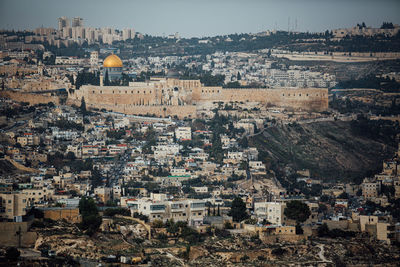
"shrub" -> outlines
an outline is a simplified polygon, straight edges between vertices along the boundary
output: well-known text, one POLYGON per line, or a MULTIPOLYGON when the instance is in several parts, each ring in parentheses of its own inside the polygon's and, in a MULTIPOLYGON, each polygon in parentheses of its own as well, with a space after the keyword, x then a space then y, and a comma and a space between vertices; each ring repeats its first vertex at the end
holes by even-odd
POLYGON ((130 216, 130 211, 128 209, 122 208, 107 208, 104 212, 104 216, 107 216, 111 217, 117 215, 130 216))
POLYGON ((272 254, 276 256, 280 256, 284 254, 285 252, 286 254, 286 250, 280 247, 276 248, 271 251, 272 254))
POLYGON ((224 229, 220 229, 216 228, 214 232, 217 237, 224 238, 230 237, 230 232, 224 229))
POLYGON ((240 258, 240 259, 242 262, 247 261, 250 257, 247 255, 245 255, 240 258))
POLYGON ((161 233, 157 235, 156 239, 157 239, 162 242, 168 241, 167 240, 168 238, 166 234, 161 233))
POLYGON ((227 220, 224 224, 224 228, 227 229, 233 229, 233 228, 232 224, 228 221, 227 220))
POLYGON ((256 258, 260 261, 264 261, 267 259, 263 256, 261 255, 256 258))

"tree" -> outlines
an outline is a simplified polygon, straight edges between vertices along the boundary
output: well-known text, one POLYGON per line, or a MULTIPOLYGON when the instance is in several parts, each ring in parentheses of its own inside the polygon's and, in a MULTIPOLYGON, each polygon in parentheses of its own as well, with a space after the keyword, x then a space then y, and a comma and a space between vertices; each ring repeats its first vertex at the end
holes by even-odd
POLYGON ((348 199, 349 197, 347 193, 345 192, 343 192, 336 198, 341 199, 348 199))
POLYGON ((284 211, 284 215, 288 218, 294 220, 298 223, 306 221, 311 214, 310 210, 307 204, 297 200, 295 200, 287 203, 286 207, 284 211))
POLYGON ((91 236, 92 235, 97 231, 100 226, 102 222, 102 219, 98 212, 97 206, 92 198, 82 197, 80 201, 79 202, 79 210, 82 217, 82 222, 78 225, 81 230, 85 230, 87 234, 91 236))
POLYGON ((304 233, 303 229, 299 223, 297 223, 295 227, 295 231, 297 235, 300 235, 304 233))
POLYGON ((248 140, 246 136, 245 136, 239 141, 239 145, 243 148, 248 148, 248 140))
POLYGON ((237 79, 238 81, 241 80, 241 75, 239 71, 237 74, 237 79))
POLYGON ((67 154, 66 158, 70 160, 75 160, 76 158, 74 152, 70 151, 67 153, 67 154))
POLYGON ((104 86, 109 86, 110 84, 109 76, 108 71, 107 69, 105 74, 104 81, 104 86))
POLYGON ((118 214, 121 215, 125 216, 129 216, 131 215, 129 210, 124 208, 107 208, 104 212, 104 216, 106 216, 111 217, 118 214))
POLYGON ((318 232, 318 236, 321 237, 328 236, 329 234, 329 229, 326 223, 322 224, 322 225, 318 227, 317 232, 318 232))
POLYGON ((231 209, 228 215, 233 217, 233 221, 238 222, 242 221, 248 218, 249 216, 247 212, 246 206, 242 199, 240 197, 236 197, 232 202, 231 207, 231 209))
POLYGON ((87 111, 86 107, 86 103, 85 102, 84 97, 82 97, 81 102, 81 104, 80 109, 83 115, 85 115, 87 111))

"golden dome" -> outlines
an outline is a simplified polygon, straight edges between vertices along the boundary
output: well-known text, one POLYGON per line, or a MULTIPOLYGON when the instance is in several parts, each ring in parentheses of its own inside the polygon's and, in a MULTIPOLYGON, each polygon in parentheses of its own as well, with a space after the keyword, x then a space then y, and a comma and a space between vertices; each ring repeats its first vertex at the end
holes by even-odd
POLYGON ((103 67, 112 68, 122 68, 123 66, 123 64, 120 58, 114 54, 107 56, 103 63, 103 67))

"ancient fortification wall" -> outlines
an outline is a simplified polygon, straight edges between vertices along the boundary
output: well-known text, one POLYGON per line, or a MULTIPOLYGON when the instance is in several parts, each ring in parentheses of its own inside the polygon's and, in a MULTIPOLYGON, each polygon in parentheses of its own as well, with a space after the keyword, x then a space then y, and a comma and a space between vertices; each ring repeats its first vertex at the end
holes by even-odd
POLYGON ((23 247, 30 247, 34 245, 37 239, 38 235, 36 232, 29 232, 31 222, 0 222, 0 238, 2 246, 12 246, 16 247, 20 245, 23 247), (18 235, 15 233, 19 232, 22 234, 18 235))
POLYGON ((200 92, 195 92, 195 96, 194 101, 202 101, 243 102, 259 102, 264 104, 285 107, 290 107, 296 109, 312 110, 321 111, 328 109, 328 89, 324 88, 308 88, 284 89, 286 88, 278 89, 259 89, 255 88, 249 89, 223 89, 220 87, 202 87, 200 92))
POLYGON ((58 103, 59 105, 59 98, 56 96, 49 96, 36 94, 24 93, 9 91, 0 91, 0 97, 9 98, 16 101, 23 102, 27 102, 31 105, 42 104, 46 104, 52 102, 57 105, 58 103))
POLYGON ((96 103, 86 103, 87 108, 91 108, 104 109, 111 111, 134 115, 147 115, 159 117, 167 117, 171 116, 172 117, 176 116, 181 119, 186 117, 188 118, 192 118, 196 117, 196 106, 192 105, 180 106, 169 106, 165 105, 165 106, 160 105, 156 106, 149 106, 143 105, 145 106, 125 105, 112 105, 96 103))
MULTIPOLYGON (((325 111, 328 107, 328 89, 324 88, 292 88, 270 89, 257 88, 235 89, 227 89, 220 87, 207 87, 201 86, 200 80, 191 80, 165 79, 160 79, 147 82, 137 83, 131 83, 130 86, 102 86, 84 85, 78 90, 69 91, 67 104, 71 104, 80 105, 82 97, 84 99, 88 108, 95 108, 136 115, 154 115, 158 117, 178 116, 179 118, 192 117, 196 117, 196 106, 210 102, 257 102, 269 106, 273 106, 314 111, 325 111)), ((30 104, 47 103, 52 102, 58 105, 59 101, 59 97, 8 91, 2 91, 0 96, 11 98, 17 101, 29 102, 30 104)))

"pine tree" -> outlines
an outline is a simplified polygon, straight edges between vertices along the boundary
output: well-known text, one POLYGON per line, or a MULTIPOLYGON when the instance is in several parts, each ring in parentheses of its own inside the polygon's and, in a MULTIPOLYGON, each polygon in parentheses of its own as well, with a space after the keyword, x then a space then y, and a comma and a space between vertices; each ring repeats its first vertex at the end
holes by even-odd
POLYGON ((238 81, 241 80, 241 75, 238 71, 237 75, 237 79, 238 81))

